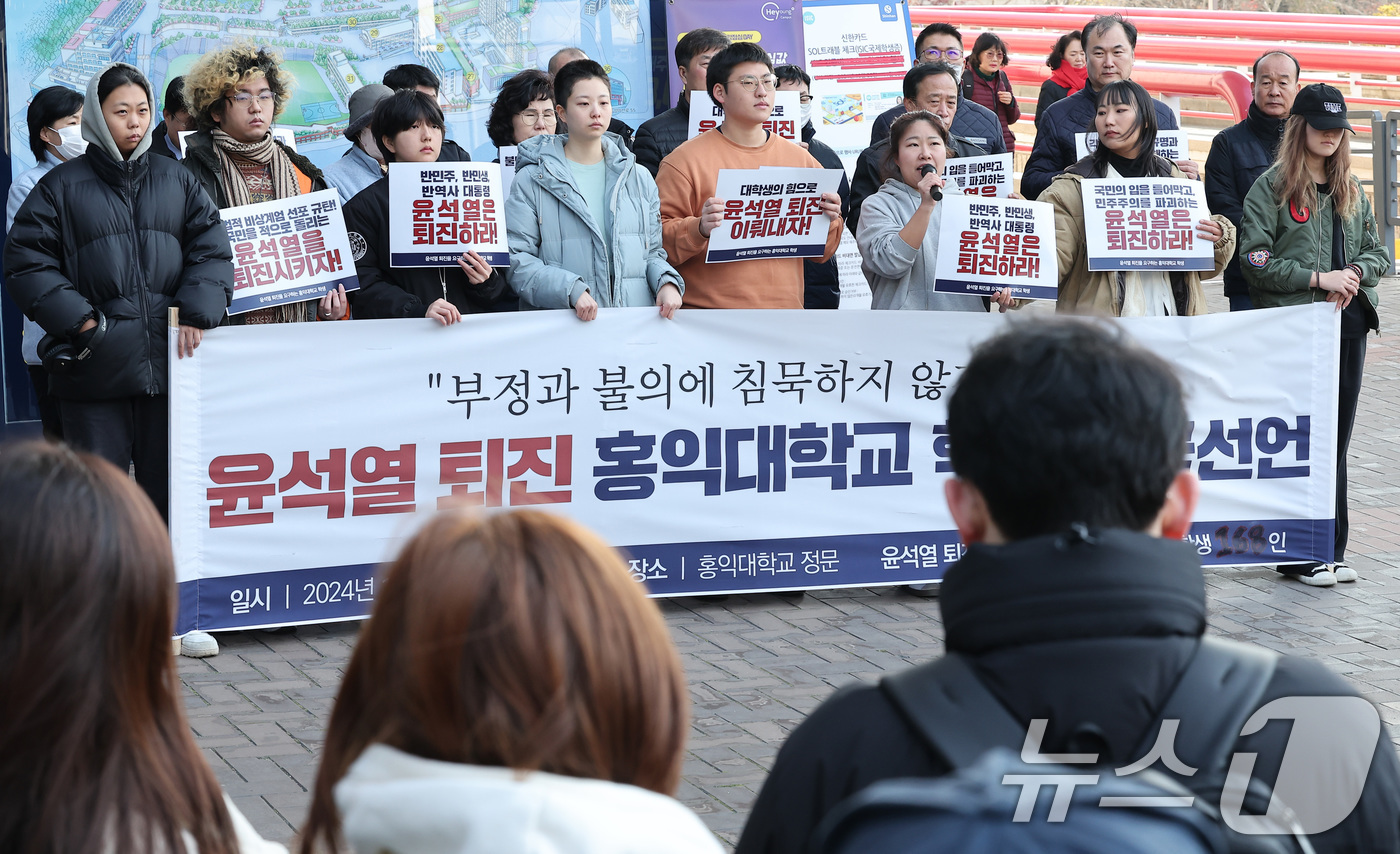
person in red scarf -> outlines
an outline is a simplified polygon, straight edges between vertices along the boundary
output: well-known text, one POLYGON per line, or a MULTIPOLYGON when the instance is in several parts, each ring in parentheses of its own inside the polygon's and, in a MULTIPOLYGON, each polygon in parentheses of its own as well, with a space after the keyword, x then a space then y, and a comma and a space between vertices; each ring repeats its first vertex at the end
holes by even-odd
POLYGON ((1049 106, 1079 91, 1084 87, 1087 77, 1087 61, 1080 31, 1076 30, 1062 35, 1047 58, 1046 65, 1054 71, 1042 84, 1034 120, 1038 128, 1039 118, 1049 106))
POLYGON ((1008 53, 1004 42, 995 33, 983 32, 976 41, 961 79, 963 97, 989 109, 997 116, 1007 152, 1015 152, 1015 137, 1009 126, 1020 120, 1021 111, 1007 75, 1003 69, 1007 63, 1008 53))

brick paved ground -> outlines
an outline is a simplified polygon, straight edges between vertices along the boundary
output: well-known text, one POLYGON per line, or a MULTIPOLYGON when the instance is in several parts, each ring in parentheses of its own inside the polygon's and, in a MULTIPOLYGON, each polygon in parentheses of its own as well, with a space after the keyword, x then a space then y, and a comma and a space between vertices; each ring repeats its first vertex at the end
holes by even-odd
MULTIPOLYGON (((938 603, 889 589, 819 592, 796 602, 771 595, 738 596, 719 603, 689 599, 661 603, 689 676, 694 721, 680 796, 724 840, 733 843, 783 736, 838 685, 932 658, 942 650, 938 603)), ((1400 347, 1393 336, 1370 339, 1364 388, 1351 450, 1352 506, 1351 561, 1362 578, 1357 584, 1319 590, 1284 581, 1268 568, 1208 570, 1211 624, 1221 634, 1321 660, 1350 678, 1379 705, 1390 725, 1400 723, 1400 487, 1400 347)), ((207 660, 180 659, 180 671, 192 724, 200 745, 227 791, 266 837, 289 842, 304 817, 320 746, 338 682, 358 632, 355 622, 299 629, 296 635, 243 633, 221 636, 222 654, 207 660)), ((1382 286, 1382 328, 1394 331, 1400 323, 1400 283, 1389 281, 1382 286)))

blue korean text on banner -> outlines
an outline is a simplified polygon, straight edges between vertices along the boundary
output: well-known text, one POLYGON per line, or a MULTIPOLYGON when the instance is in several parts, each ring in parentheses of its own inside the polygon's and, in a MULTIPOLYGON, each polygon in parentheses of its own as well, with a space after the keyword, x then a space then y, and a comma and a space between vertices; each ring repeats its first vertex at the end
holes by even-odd
MULTIPOLYGON (((952 473, 945 406, 973 347, 1008 323, 1002 315, 927 312, 693 311, 681 323, 638 309, 604 309, 587 325, 565 311, 470 315, 448 328, 426 318, 212 329, 193 359, 171 359, 171 530, 181 594, 181 629, 228 629, 356 618, 370 611, 376 567, 390 560, 426 514, 445 507, 530 507, 575 518, 627 553, 633 577, 658 596, 936 582, 962 553, 942 489, 952 473), (300 365, 302 382, 283 383, 287 365, 300 365)), ((1125 332, 1176 366, 1185 384, 1191 428, 1184 462, 1202 481, 1201 499, 1189 539, 1206 565, 1277 564, 1332 557, 1339 316, 1325 303, 1242 313, 1118 320, 1125 332)))

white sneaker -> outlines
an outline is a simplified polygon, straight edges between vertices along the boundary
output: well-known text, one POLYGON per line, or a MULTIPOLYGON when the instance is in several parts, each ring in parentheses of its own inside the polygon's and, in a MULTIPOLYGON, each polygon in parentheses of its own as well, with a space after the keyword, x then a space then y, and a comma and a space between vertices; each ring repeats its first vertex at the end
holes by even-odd
POLYGON ((217 641, 210 633, 199 631, 191 631, 180 638, 180 654, 187 657, 198 658, 210 657, 218 654, 219 648, 217 641))
POLYGON ((903 588, 913 595, 925 598, 937 598, 940 594, 940 583, 924 583, 907 585, 903 588))
POLYGON ((1277 567, 1278 571, 1307 585, 1317 587, 1327 587, 1334 586, 1339 579, 1330 565, 1319 563, 1305 563, 1303 564, 1284 565, 1277 567))
POLYGON ((1347 583, 1356 582, 1358 578, 1357 572, 1345 562, 1338 562, 1333 567, 1333 572, 1338 583, 1347 583))

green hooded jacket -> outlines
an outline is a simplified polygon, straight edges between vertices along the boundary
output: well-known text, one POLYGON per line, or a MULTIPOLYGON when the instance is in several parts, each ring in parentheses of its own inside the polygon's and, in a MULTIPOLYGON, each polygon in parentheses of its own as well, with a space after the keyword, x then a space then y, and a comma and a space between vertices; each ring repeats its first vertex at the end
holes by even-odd
MULTIPOLYGON (((1259 177, 1245 198, 1237 253, 1255 308, 1302 304, 1326 300, 1328 291, 1310 286, 1313 273, 1332 270, 1333 202, 1330 194, 1321 196, 1314 211, 1279 202, 1275 189, 1280 167, 1276 164, 1259 177)), ((1341 220, 1346 245, 1342 254, 1346 264, 1357 268, 1366 304, 1362 305, 1368 328, 1378 330, 1376 285, 1380 277, 1389 271, 1390 261, 1380 241, 1371 202, 1356 178, 1352 178, 1360 197, 1354 214, 1341 220)))

